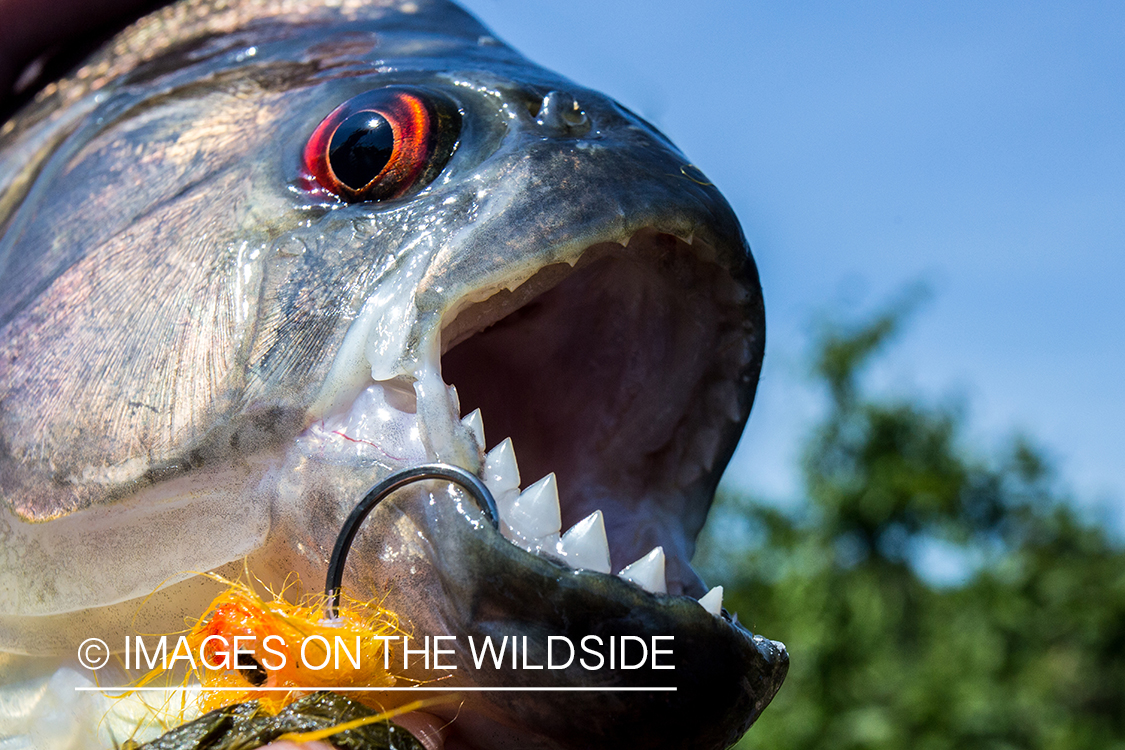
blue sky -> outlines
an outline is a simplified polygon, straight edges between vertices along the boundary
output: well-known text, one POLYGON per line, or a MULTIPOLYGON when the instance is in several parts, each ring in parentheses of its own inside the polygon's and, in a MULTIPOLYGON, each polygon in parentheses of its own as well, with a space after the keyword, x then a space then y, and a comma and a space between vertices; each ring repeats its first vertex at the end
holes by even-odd
POLYGON ((590 1, 469 0, 465 5, 528 57, 621 101, 659 125, 723 191, 740 217, 760 268, 767 306, 768 346, 758 404, 725 481, 778 498, 797 494, 796 449, 821 405, 802 377, 809 326, 823 312, 856 316, 876 308, 911 282, 925 281, 933 292, 874 378, 883 389, 964 402, 974 443, 987 450, 1018 430, 1038 439, 1080 497, 1125 511, 1125 300, 1125 3, 872 2, 590 1))

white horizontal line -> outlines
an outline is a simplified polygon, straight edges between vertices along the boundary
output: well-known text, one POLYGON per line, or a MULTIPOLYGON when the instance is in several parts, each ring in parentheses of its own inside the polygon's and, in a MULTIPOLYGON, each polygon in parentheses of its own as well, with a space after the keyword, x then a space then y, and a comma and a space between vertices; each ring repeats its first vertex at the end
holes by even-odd
POLYGON ((278 692, 315 691, 350 692, 446 692, 450 693, 463 692, 677 692, 676 686, 641 687, 437 687, 429 686, 407 687, 327 687, 323 686, 305 687, 208 687, 196 685, 174 687, 119 687, 75 686, 75 691, 92 692, 169 692, 206 690, 220 692, 224 691, 255 692, 269 691, 278 692))

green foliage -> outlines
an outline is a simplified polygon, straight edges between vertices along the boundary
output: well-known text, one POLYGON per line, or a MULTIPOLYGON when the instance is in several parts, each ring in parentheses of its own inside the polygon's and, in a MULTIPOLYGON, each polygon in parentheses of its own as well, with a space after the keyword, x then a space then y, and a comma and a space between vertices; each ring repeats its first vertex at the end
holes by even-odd
POLYGON ((1018 439, 998 458, 988 460, 964 448, 958 414, 950 408, 874 397, 863 388, 862 372, 901 326, 902 307, 854 329, 828 328, 819 340, 813 374, 828 392, 830 410, 807 445, 803 467, 807 498, 792 510, 781 510, 741 497, 721 497, 696 559, 706 573, 726 583, 726 604, 752 631, 786 642, 791 654, 791 672, 779 695, 737 747, 787 750, 1035 748, 1065 750, 1125 748, 1125 550, 1101 529, 1084 521, 1059 493, 1052 473, 1030 445, 1018 439), (966 569, 956 585, 936 585, 921 574, 916 552, 924 545, 937 545, 966 569))

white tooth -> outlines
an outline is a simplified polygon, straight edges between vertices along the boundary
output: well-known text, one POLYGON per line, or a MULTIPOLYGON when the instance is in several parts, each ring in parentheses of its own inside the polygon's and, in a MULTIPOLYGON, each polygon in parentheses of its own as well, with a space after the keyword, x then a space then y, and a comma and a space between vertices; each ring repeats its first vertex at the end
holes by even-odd
POLYGON ((557 557, 560 538, 558 533, 548 535, 544 537, 530 539, 522 536, 515 532, 503 531, 509 527, 502 523, 502 533, 515 545, 531 553, 552 557, 557 557))
POLYGON ((454 404, 455 413, 460 414, 460 405, 459 396, 457 390, 455 386, 450 385, 448 388, 452 403, 454 404))
POLYGON ((721 613, 724 588, 720 585, 714 587, 706 594, 698 600, 700 605, 712 615, 719 616, 721 613))
POLYGON ((503 518, 511 504, 510 499, 515 496, 513 495, 503 495, 496 497, 498 509, 501 515, 500 531, 502 536, 513 544, 525 549, 528 547, 526 540, 517 532, 513 530, 503 518))
POLYGON ((657 546, 646 555, 623 569, 617 575, 621 578, 632 581, 649 592, 663 594, 667 592, 665 573, 665 556, 662 546, 657 546))
POLYGON ((518 494, 520 479, 514 449, 510 438, 506 438, 503 442, 496 446, 486 455, 485 460, 484 480, 489 489, 497 496, 513 491, 518 494))
POLYGON ((484 433, 483 420, 479 407, 461 420, 462 424, 468 429, 473 436, 482 451, 485 446, 485 440, 484 433))
POLYGON ((560 536, 557 532, 543 537, 531 540, 523 547, 530 552, 537 553, 545 552, 552 555, 557 554, 560 536))
POLYGON ((606 574, 610 573, 611 567, 610 556, 602 512, 597 510, 573 526, 563 535, 556 548, 559 555, 571 568, 591 570, 606 574))
POLYGON ((531 540, 559 534, 561 527, 561 515, 555 474, 551 473, 523 491, 512 506, 510 518, 504 519, 514 530, 525 538, 531 540))

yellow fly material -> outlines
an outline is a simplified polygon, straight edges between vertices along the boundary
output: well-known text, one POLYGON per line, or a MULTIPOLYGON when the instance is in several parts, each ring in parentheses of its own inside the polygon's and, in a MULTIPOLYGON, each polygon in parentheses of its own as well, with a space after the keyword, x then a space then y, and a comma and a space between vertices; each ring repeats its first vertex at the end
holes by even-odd
MULTIPOLYGON (((386 638, 399 638, 404 634, 395 615, 375 602, 361 602, 343 596, 337 620, 325 620, 323 595, 306 597, 296 604, 286 600, 283 592, 270 592, 270 598, 261 597, 253 587, 242 582, 218 579, 229 587, 216 597, 186 637, 192 656, 194 681, 203 686, 198 708, 203 712, 256 698, 264 710, 274 713, 311 690, 351 687, 376 688, 371 691, 348 692, 353 699, 378 710, 386 710, 409 700, 408 694, 376 690, 396 685, 396 676, 385 668, 386 638), (261 689, 293 687, 293 692, 261 689)), ((140 684, 150 683, 161 675, 160 669, 144 677, 140 684)))

